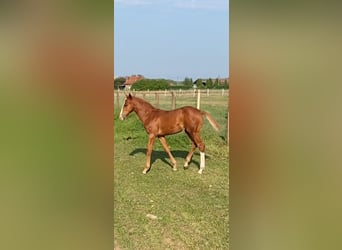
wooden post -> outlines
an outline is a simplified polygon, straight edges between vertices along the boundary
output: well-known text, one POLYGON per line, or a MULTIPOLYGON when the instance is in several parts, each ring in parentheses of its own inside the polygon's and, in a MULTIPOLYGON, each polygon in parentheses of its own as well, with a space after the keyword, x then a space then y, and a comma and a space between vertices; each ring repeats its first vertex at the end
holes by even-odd
POLYGON ((117 96, 116 99, 117 107, 120 108, 119 97, 119 90, 116 91, 117 96))
MULTIPOLYGON (((229 92, 227 91, 228 96, 228 100, 227 107, 228 105, 227 116, 227 141, 228 151, 229 149, 229 112, 230 114, 229 109, 229 92)), ((224 91, 224 89, 221 90, 224 91)))
POLYGON ((229 148, 229 112, 228 110, 227 119, 227 144, 229 148))
POLYGON ((209 89, 207 89, 207 96, 209 96, 209 89))
POLYGON ((200 109, 200 89, 197 89, 197 109, 200 109))
POLYGON ((158 109, 159 106, 159 94, 157 93, 155 93, 155 104, 158 109))
POLYGON ((175 109, 176 107, 176 97, 174 91, 171 92, 172 96, 172 102, 171 109, 175 109))

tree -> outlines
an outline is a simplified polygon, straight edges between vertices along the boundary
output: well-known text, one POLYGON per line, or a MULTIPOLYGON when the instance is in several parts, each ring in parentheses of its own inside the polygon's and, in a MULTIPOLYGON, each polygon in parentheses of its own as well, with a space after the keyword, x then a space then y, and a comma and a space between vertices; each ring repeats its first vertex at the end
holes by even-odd
POLYGON ((228 79, 225 79, 223 87, 225 88, 223 89, 229 89, 229 84, 227 80, 228 79))
POLYGON ((209 78, 206 83, 208 89, 209 87, 209 89, 213 88, 213 82, 211 78, 209 78))
POLYGON ((132 88, 135 90, 163 90, 168 89, 170 88, 170 84, 168 80, 162 79, 142 79, 133 84, 132 88))
POLYGON ((192 78, 185 77, 184 82, 183 80, 183 85, 190 88, 193 86, 193 82, 192 78))
POLYGON ((114 81, 114 89, 118 89, 118 85, 119 86, 125 83, 126 79, 123 77, 117 77, 119 78, 115 78, 114 81))
POLYGON ((195 80, 193 84, 193 87, 202 89, 206 86, 206 82, 199 78, 195 80))
POLYGON ((220 86, 219 80, 217 77, 215 80, 214 87, 216 88, 220 86))

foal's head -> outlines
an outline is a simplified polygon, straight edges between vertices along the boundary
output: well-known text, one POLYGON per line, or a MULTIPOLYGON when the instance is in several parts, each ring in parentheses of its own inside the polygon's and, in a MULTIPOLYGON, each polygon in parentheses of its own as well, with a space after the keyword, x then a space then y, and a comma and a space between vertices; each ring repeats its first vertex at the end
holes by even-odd
POLYGON ((121 109, 120 116, 118 117, 122 120, 124 120, 133 110, 134 106, 133 102, 133 98, 130 93, 128 96, 126 94, 126 98, 124 103, 121 109))

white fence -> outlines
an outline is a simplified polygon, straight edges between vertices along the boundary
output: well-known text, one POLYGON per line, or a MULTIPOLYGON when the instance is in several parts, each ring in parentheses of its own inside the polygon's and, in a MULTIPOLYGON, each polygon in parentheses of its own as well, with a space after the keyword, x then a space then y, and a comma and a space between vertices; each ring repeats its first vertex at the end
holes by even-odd
POLYGON ((213 97, 218 96, 229 96, 229 90, 225 89, 205 89, 185 90, 180 89, 178 90, 170 90, 148 91, 150 90, 144 91, 134 91, 115 90, 115 97, 116 101, 115 104, 120 107, 120 99, 122 99, 124 95, 130 93, 134 96, 145 98, 155 97, 155 104, 158 108, 159 102, 159 97, 161 96, 166 97, 170 97, 171 103, 171 108, 175 109, 176 105, 176 101, 177 97, 184 97, 189 96, 187 97, 197 98, 196 105, 199 110, 201 101, 201 96, 213 97))

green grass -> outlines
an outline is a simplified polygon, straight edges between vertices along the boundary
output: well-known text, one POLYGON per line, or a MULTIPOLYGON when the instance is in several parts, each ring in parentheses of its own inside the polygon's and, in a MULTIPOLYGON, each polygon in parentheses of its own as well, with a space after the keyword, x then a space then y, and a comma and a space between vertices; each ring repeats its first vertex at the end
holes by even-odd
MULTIPOLYGON (((206 167, 201 176, 197 173, 199 165, 199 154, 197 149, 187 170, 183 170, 184 159, 190 148, 191 142, 184 133, 165 137, 178 164, 178 171, 172 171, 169 159, 157 139, 153 149, 151 170, 145 175, 141 174, 145 164, 145 156, 148 137, 142 125, 135 114, 131 114, 125 121, 119 121, 118 116, 121 107, 115 107, 114 120, 114 237, 115 249, 228 249, 229 237, 228 201, 229 185, 228 156, 228 147, 226 143, 227 113, 228 96, 202 98, 201 109, 209 111, 222 127, 222 131, 216 132, 206 120, 202 130, 202 137, 206 145, 206 167), (149 214, 155 215, 158 219, 151 219, 145 216, 149 214)), ((177 97, 177 107, 189 104, 195 98, 177 97)), ((170 108, 171 102, 168 98, 160 96, 160 108, 170 108)), ((149 100, 153 104, 154 97, 149 100)))

